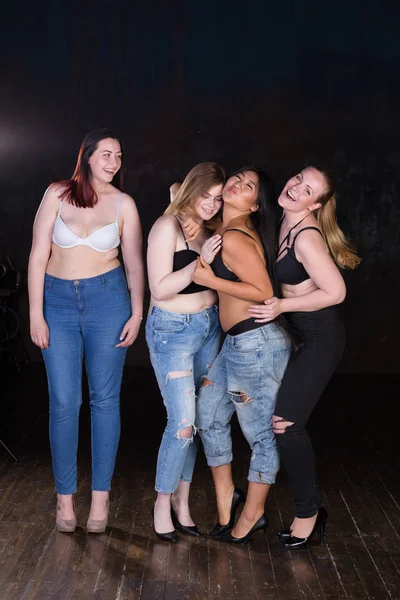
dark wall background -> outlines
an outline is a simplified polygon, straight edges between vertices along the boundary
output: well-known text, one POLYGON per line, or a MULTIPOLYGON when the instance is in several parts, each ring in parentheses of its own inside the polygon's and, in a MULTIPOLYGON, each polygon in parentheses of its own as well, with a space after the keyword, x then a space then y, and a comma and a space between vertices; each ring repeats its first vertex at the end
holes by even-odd
MULTIPOLYGON (((400 66, 399 5, 397 0, 338 1, 329 4, 318 1, 272 3, 260 0, 249 3, 196 1, 111 3, 65 2, 55 1, 8 6, 2 27, 0 122, 1 227, 0 258, 10 254, 19 268, 27 268, 33 218, 48 183, 71 175, 81 140, 91 128, 104 125, 117 129, 125 145, 125 188, 137 201, 145 234, 169 201, 168 187, 200 160, 217 160, 229 169, 251 161, 262 165, 276 181, 277 191, 295 171, 312 161, 334 169, 338 183, 338 216, 341 227, 356 243, 364 262, 356 272, 345 273, 349 293, 342 310, 347 325, 348 346, 340 368, 347 371, 398 372, 397 345, 400 324, 396 314, 399 277, 399 134, 400 66)), ((130 364, 149 364, 143 334, 127 356, 130 364)), ((40 354, 29 344, 32 359, 40 361, 40 354)), ((22 313, 26 313, 27 299, 22 299, 22 313)), ((24 318, 26 338, 28 325, 24 318)))

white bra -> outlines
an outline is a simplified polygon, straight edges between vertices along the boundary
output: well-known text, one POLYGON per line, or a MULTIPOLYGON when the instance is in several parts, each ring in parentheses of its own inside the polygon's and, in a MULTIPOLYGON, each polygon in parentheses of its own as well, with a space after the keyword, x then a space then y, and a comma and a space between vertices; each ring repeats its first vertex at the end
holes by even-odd
POLYGON ((57 217, 54 225, 52 239, 53 243, 62 248, 68 249, 80 245, 88 246, 94 250, 100 252, 106 252, 119 246, 120 240, 118 222, 121 200, 123 195, 123 191, 118 199, 116 218, 115 221, 98 229, 88 236, 83 238, 74 233, 66 224, 61 217, 61 210, 63 201, 61 200, 57 217))

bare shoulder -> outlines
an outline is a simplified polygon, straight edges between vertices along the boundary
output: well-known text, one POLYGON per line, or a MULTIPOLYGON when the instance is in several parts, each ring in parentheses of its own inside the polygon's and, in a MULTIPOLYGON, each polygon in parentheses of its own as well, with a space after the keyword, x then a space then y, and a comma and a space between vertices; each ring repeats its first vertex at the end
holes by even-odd
POLYGON ((161 215, 155 222, 152 227, 150 231, 150 236, 154 238, 160 236, 172 236, 176 237, 178 233, 179 226, 177 221, 175 217, 170 215, 161 215))
POLYGON ((49 185, 44 194, 41 203, 40 208, 51 211, 56 210, 58 211, 60 204, 61 200, 61 196, 66 187, 58 183, 53 183, 49 185))
POLYGON ((247 231, 244 227, 239 229, 232 229, 228 230, 223 233, 223 245, 225 249, 232 250, 237 250, 241 248, 258 245, 259 244, 258 239, 254 236, 257 236, 251 230, 247 231))
POLYGON ((326 247, 324 239, 319 229, 303 229, 296 233, 295 240, 296 238, 295 245, 296 251, 303 251, 309 248, 324 248, 326 247))

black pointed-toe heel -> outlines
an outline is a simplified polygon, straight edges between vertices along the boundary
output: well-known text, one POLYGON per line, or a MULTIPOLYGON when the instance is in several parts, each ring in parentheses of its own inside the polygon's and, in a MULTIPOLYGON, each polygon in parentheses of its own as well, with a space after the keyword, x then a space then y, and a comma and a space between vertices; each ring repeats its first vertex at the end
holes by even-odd
POLYGON ((324 540, 325 531, 328 514, 325 508, 321 507, 318 511, 317 518, 315 522, 314 526, 309 536, 305 538, 300 538, 291 535, 290 537, 283 541, 283 546, 287 549, 299 550, 306 548, 308 544, 312 541, 316 534, 318 534, 320 543, 322 544, 324 540))
POLYGON ((192 526, 186 526, 181 523, 180 522, 175 511, 173 507, 171 505, 171 515, 173 523, 176 529, 181 533, 185 535, 199 537, 200 533, 196 525, 192 526))
POLYGON ((225 542, 229 543, 238 544, 242 544, 248 542, 253 534, 258 531, 264 531, 265 535, 269 522, 267 515, 263 514, 244 537, 239 538, 233 537, 230 531, 214 536, 214 539, 225 542))
POLYGON ((212 530, 208 533, 208 537, 213 538, 217 535, 220 535, 229 531, 234 527, 235 517, 237 509, 242 502, 243 504, 246 500, 246 497, 243 491, 238 488, 235 488, 233 494, 230 515, 230 519, 228 523, 224 525, 217 523, 212 530))
POLYGON ((154 507, 153 507, 151 512, 153 521, 153 529, 158 538, 162 541, 168 542, 171 543, 175 543, 177 540, 177 534, 175 528, 173 531, 164 533, 159 533, 155 530, 154 521, 154 507))
POLYGON ((277 536, 278 540, 280 541, 284 541, 291 537, 292 533, 292 531, 289 527, 288 529, 286 529, 278 531, 277 536))

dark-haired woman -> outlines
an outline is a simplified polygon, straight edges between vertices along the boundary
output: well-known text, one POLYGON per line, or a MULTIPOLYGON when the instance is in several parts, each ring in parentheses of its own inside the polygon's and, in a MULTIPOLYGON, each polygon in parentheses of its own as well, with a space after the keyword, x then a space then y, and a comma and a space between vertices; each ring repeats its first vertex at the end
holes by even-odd
POLYGON ((92 437, 92 504, 86 530, 95 533, 102 533, 107 525, 110 489, 120 432, 119 397, 124 362, 127 349, 136 339, 141 322, 144 286, 141 225, 134 200, 122 191, 122 147, 117 135, 108 129, 97 129, 88 134, 81 146, 75 171, 71 179, 51 185, 45 193, 35 219, 28 274, 31 336, 34 343, 41 348, 47 372, 50 401, 50 441, 57 498, 56 526, 59 531, 72 532, 76 526, 72 495, 77 491, 77 456, 79 412, 81 403, 82 365, 84 357, 89 384, 92 437), (118 258, 118 249, 121 244, 126 276, 118 258))
POLYGON ((266 300, 264 306, 256 305, 250 306, 249 313, 260 324, 272 321, 285 312, 290 322, 303 338, 303 348, 291 358, 279 391, 273 422, 274 431, 277 437, 282 462, 288 473, 294 495, 295 517, 290 527, 277 535, 287 549, 303 549, 317 532, 322 541, 327 517, 324 507, 319 508, 316 481, 314 454, 306 426, 309 417, 338 364, 344 349, 344 329, 335 305, 343 301, 346 293, 344 281, 337 267, 354 269, 360 261, 347 241, 336 221, 336 204, 333 185, 328 175, 314 167, 308 167, 288 181, 279 197, 278 201, 284 212, 280 233, 278 256, 274 271, 282 286, 283 299, 276 297, 266 300))
POLYGON ((265 499, 279 469, 279 462, 272 422, 277 394, 291 351, 291 343, 285 330, 277 323, 260 324, 249 318, 248 307, 255 302, 260 303, 274 294, 273 273, 272 269, 276 246, 276 201, 271 181, 261 170, 246 166, 230 177, 223 190, 223 208, 221 233, 223 237, 222 251, 209 266, 199 258, 193 279, 197 283, 218 291, 221 327, 227 333, 222 349, 204 380, 198 399, 196 424, 200 432, 208 464, 211 468, 216 492, 219 522, 208 535, 220 540, 236 543, 244 542, 257 530, 267 530, 268 519, 264 512, 265 499), (240 426, 252 449, 248 480, 247 498, 239 520, 234 527, 235 510, 245 499, 243 492, 234 486, 231 469, 232 449, 230 421, 235 410, 240 426))

